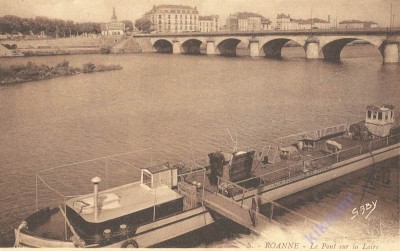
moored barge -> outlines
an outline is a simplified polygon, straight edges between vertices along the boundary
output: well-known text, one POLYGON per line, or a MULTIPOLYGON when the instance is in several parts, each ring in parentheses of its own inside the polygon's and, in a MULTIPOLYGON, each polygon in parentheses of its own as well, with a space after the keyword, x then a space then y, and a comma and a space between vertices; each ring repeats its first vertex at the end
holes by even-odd
POLYGON ((148 247, 213 223, 214 221, 210 213, 202 204, 203 190, 204 185, 190 182, 194 178, 206 177, 204 167, 178 176, 178 166, 172 166, 168 163, 163 164, 141 169, 141 181, 120 186, 99 192, 98 187, 102 180, 98 177, 92 178, 95 193, 77 196, 64 196, 65 202, 58 207, 51 208, 49 207, 39 210, 24 220, 15 232, 17 247, 123 247, 148 247))

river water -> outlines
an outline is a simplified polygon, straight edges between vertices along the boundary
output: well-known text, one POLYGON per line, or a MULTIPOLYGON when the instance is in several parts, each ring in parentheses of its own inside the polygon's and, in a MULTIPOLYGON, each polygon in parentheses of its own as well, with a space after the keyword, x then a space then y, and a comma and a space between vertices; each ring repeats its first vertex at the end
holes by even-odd
MULTIPOLYGON (((0 226, 2 246, 12 245, 13 231, 24 218, 35 210, 35 173, 50 167, 157 145, 161 148, 177 151, 186 156, 203 156, 223 146, 232 147, 227 129, 237 130, 239 147, 276 139, 280 136, 312 129, 363 119, 366 105, 389 103, 400 109, 400 64, 383 65, 379 50, 371 46, 349 46, 344 49, 341 62, 309 61, 304 58, 304 52, 299 48, 285 48, 283 60, 246 57, 226 58, 218 56, 196 56, 155 54, 85 55, 0 59, 1 66, 23 63, 29 60, 36 63, 53 65, 65 59, 74 67, 90 61, 97 64, 121 64, 125 69, 121 71, 87 74, 28 83, 0 86, 0 189, 0 226)), ((207 230, 198 231, 182 238, 171 241, 162 246, 195 247, 217 247, 248 246, 259 238, 230 222, 221 222, 207 230)), ((392 183, 386 187, 378 187, 365 197, 362 202, 378 198, 379 206, 373 215, 375 220, 381 219, 384 227, 393 228, 385 219, 397 214, 398 220, 398 169, 390 168, 392 183)), ((325 205, 325 209, 336 206, 337 200, 342 197, 350 190, 357 194, 362 194, 366 179, 361 178, 350 185, 342 185, 322 198, 320 205, 325 205)), ((304 202, 297 210, 304 212, 315 212, 320 209, 316 202, 304 202)), ((358 227, 369 226, 365 223, 358 223, 358 227)))

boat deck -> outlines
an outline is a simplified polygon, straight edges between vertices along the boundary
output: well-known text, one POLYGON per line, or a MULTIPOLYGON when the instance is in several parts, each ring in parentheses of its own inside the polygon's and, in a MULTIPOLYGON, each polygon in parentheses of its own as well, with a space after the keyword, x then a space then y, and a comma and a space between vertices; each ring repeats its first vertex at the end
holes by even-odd
MULTIPOLYGON (((400 142, 400 135, 379 140, 357 140, 344 136, 337 136, 329 138, 330 141, 334 141, 341 145, 342 149, 336 153, 328 152, 325 147, 327 139, 316 141, 314 148, 304 148, 291 156, 287 159, 281 159, 277 153, 274 163, 263 163, 257 160, 253 160, 252 175, 250 178, 234 183, 228 181, 232 185, 237 186, 235 194, 241 192, 243 188, 249 190, 262 187, 294 176, 327 166, 331 165, 338 162, 353 158, 362 154, 370 153, 372 151, 400 142)), ((210 180, 206 178, 205 185, 205 189, 213 193, 218 192, 218 187, 211 185, 210 180)), ((198 180, 198 182, 203 182, 202 180, 198 180)), ((227 182, 222 179, 221 182, 227 182)))
POLYGON ((66 201, 66 204, 88 222, 98 223, 103 222, 146 209, 155 206, 181 198, 182 196, 165 185, 158 186, 155 190, 141 184, 136 184, 133 186, 128 186, 121 188, 102 191, 99 195, 99 211, 98 220, 95 222, 93 211, 89 209, 93 207, 94 202, 93 195, 88 195, 75 198, 66 201), (82 204, 86 204, 87 211, 82 210, 82 204))
POLYGON ((253 168, 253 176, 262 178, 262 183, 270 183, 286 177, 290 177, 292 175, 308 171, 328 164, 332 164, 339 161, 360 155, 360 153, 365 153, 369 152, 369 141, 353 140, 349 138, 341 136, 336 137, 328 139, 334 141, 342 145, 342 150, 336 154, 325 151, 325 140, 317 141, 314 148, 304 148, 292 156, 287 159, 281 159, 277 155, 275 159, 275 163, 261 164, 256 164, 253 168))

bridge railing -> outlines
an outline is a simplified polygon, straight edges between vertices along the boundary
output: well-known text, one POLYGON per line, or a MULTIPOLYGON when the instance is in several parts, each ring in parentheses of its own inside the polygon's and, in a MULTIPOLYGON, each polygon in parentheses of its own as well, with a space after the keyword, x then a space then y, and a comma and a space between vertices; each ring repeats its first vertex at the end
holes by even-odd
POLYGON ((168 33, 141 33, 130 35, 133 37, 160 37, 164 36, 169 37, 176 37, 185 36, 183 37, 192 36, 208 36, 212 35, 216 36, 231 35, 268 35, 291 34, 297 35, 308 34, 312 32, 314 35, 323 34, 373 34, 398 34, 400 31, 400 27, 393 27, 390 29, 386 27, 379 27, 377 28, 342 28, 320 29, 304 29, 280 30, 246 31, 229 31, 201 32, 198 31, 194 32, 168 33))

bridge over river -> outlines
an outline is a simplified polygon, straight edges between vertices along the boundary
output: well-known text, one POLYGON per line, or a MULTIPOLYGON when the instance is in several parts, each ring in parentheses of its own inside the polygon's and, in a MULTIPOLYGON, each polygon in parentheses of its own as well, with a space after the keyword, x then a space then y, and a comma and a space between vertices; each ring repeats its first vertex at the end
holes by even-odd
POLYGON ((318 30, 287 30, 252 32, 225 32, 203 33, 167 33, 139 34, 133 35, 133 39, 140 40, 144 38, 150 39, 150 42, 155 51, 163 53, 183 54, 200 54, 201 46, 206 47, 206 55, 219 55, 232 56, 236 55, 236 50, 239 43, 245 44, 243 45, 248 48, 250 57, 265 56, 275 58, 281 57, 282 48, 290 41, 295 43, 304 48, 307 59, 317 59, 322 58, 330 60, 336 60, 340 59, 340 54, 343 48, 348 44, 354 41, 359 40, 369 43, 377 47, 382 55, 384 63, 395 63, 399 62, 399 52, 400 28, 371 28, 367 29, 340 29, 318 30))

